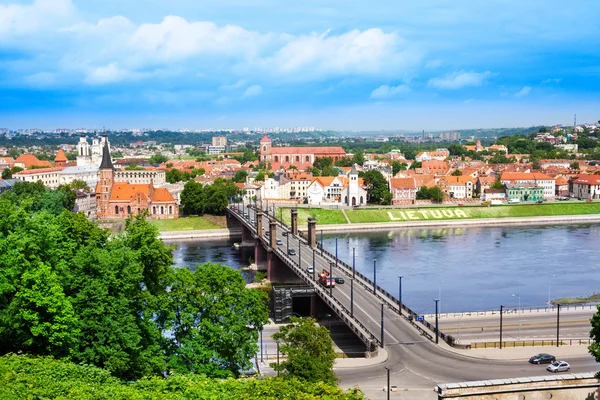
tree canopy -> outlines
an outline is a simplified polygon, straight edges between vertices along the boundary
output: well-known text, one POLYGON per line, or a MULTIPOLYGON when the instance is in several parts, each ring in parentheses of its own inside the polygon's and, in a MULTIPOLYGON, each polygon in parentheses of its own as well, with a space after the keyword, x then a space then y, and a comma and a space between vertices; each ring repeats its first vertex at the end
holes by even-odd
POLYGON ((389 190, 388 183, 384 176, 378 170, 371 170, 361 174, 365 184, 367 186, 368 198, 368 202, 372 204, 387 205, 391 203, 392 195, 389 190))
POLYGON ((181 194, 181 200, 182 210, 185 215, 200 215, 205 213, 215 215, 223 215, 228 205, 228 199, 239 194, 239 190, 231 180, 226 180, 218 177, 212 185, 203 185, 192 180, 186 183, 181 194))

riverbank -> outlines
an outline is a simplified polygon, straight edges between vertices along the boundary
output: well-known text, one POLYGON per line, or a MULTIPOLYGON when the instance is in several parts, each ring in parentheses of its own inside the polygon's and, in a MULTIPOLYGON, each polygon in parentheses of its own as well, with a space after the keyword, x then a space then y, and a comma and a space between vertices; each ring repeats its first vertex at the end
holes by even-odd
POLYGON ((587 297, 562 298, 553 300, 552 299, 551 304, 554 305, 560 304, 561 305, 581 305, 593 303, 600 303, 600 293, 597 293, 587 297))

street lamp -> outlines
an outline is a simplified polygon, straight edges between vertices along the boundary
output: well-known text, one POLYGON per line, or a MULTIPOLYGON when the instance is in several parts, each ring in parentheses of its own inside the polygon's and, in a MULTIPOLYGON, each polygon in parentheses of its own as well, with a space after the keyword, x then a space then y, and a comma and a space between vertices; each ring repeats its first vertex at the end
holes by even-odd
POLYGON ((439 316, 438 307, 439 299, 434 299, 435 305, 435 336, 436 334, 435 340, 437 345, 439 342, 439 325, 438 314, 439 316))
POLYGON ((376 281, 376 277, 377 279, 376 272, 376 259, 374 259, 373 274, 373 291, 375 295, 376 293, 376 286, 377 288, 376 281))
POLYGON ((353 262, 352 266, 353 272, 353 278, 355 278, 355 249, 357 248, 353 247, 353 262))
POLYGON ((387 372, 387 400, 390 400, 390 390, 391 392, 390 385, 390 369, 387 367, 385 367, 385 368, 387 372))
POLYGON ((512 294, 513 297, 517 297, 518 299, 518 308, 517 312, 519 313, 519 318, 518 335, 518 340, 520 340, 521 319, 520 311, 521 309, 521 299, 519 294, 512 294))
POLYGON ((439 313, 441 314, 442 297, 441 292, 441 285, 443 282, 443 280, 441 280, 439 281, 438 290, 439 308, 439 313))

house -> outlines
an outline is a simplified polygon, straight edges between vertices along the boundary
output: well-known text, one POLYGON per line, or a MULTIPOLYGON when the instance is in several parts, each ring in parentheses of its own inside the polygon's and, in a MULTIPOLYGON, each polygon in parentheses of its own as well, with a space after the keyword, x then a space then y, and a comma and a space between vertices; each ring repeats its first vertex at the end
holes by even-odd
POLYGON ((569 183, 567 179, 562 176, 557 176, 556 179, 555 183, 556 187, 556 196, 561 197, 569 197, 569 183))
POLYGON ((496 189, 486 188, 481 195, 481 201, 486 201, 497 200, 506 201, 506 193, 505 189, 496 189))
POLYGON ((309 204, 319 204, 325 202, 339 203, 350 206, 363 205, 367 203, 367 192, 362 179, 358 177, 358 171, 354 167, 350 172, 348 176, 342 175, 334 177, 315 177, 307 189, 307 199, 309 204))
POLYGON ((555 179, 549 175, 533 172, 503 172, 500 179, 503 184, 526 185, 523 187, 529 187, 533 185, 539 186, 543 188, 543 194, 545 199, 555 199, 555 179))
POLYGON ((18 157, 14 162, 12 166, 21 167, 19 168, 28 169, 34 167, 53 168, 54 166, 48 161, 42 161, 38 159, 35 155, 31 154, 23 154, 18 157))
POLYGON ((97 218, 96 199, 96 194, 92 191, 78 189, 76 192, 76 196, 75 205, 73 211, 76 212, 82 212, 90 220, 94 220, 97 218))
POLYGON ((436 149, 436 151, 428 152, 421 152, 416 155, 415 160, 420 162, 425 161, 437 160, 441 161, 444 160, 450 156, 449 150, 445 149, 436 149))
POLYGON ((431 160, 427 161, 423 161, 420 169, 422 173, 436 175, 447 175, 451 169, 451 168, 448 162, 444 160, 431 160))
POLYGON ((506 183, 506 190, 507 196, 509 201, 515 199, 522 201, 536 201, 544 199, 544 187, 538 185, 534 183, 506 183))
POLYGON ((41 181, 43 185, 51 189, 57 188, 60 184, 60 172, 65 168, 61 167, 51 167, 49 168, 40 168, 20 171, 14 174, 13 173, 13 178, 21 181, 28 182, 34 182, 41 181))
POLYGON ((347 153, 340 146, 324 147, 272 147, 272 143, 268 136, 264 135, 260 142, 259 155, 259 159, 266 164, 271 164, 271 170, 277 170, 283 167, 286 169, 293 165, 300 171, 312 166, 316 158, 330 158, 335 162, 347 157, 347 153))
POLYGON ((496 178, 492 176, 481 176, 477 178, 475 188, 475 193, 481 196, 484 192, 485 190, 490 188, 492 184, 496 181, 496 178))
POLYGON ((460 199, 467 198, 472 198, 474 190, 474 181, 472 177, 466 176, 444 176, 439 179, 438 185, 446 195, 449 198, 456 198, 460 199))
POLYGON ((415 178, 391 178, 390 181, 390 190, 392 194, 392 205, 396 206, 403 205, 408 205, 415 204, 416 196, 419 189, 416 182, 415 178))
POLYGON ((0 170, 3 170, 7 168, 11 168, 14 162, 14 159, 11 157, 0 157, 0 170))
POLYGON ((576 198, 583 199, 600 199, 600 175, 580 175, 572 181, 572 196, 576 198))

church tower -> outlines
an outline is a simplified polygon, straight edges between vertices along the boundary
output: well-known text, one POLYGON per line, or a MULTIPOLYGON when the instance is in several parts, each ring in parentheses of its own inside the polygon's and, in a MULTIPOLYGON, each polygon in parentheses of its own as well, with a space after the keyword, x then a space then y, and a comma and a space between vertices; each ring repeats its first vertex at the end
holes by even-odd
POLYGON ((111 158, 107 139, 104 143, 102 158, 99 173, 99 178, 96 189, 97 214, 99 218, 104 217, 110 213, 108 209, 109 205, 111 190, 114 183, 114 167, 111 158))
POLYGON ((358 172, 354 164, 348 176, 349 180, 347 192, 347 204, 352 206, 360 204, 359 196, 358 183, 358 172))
POLYGON ((77 147, 78 152, 77 161, 77 166, 84 166, 91 165, 91 153, 89 145, 86 136, 82 133, 79 140, 77 147))
POLYGON ((266 163, 270 163, 272 162, 271 151, 271 147, 272 143, 271 141, 266 134, 265 134, 263 138, 261 139, 260 144, 260 156, 259 161, 262 162, 266 163))

